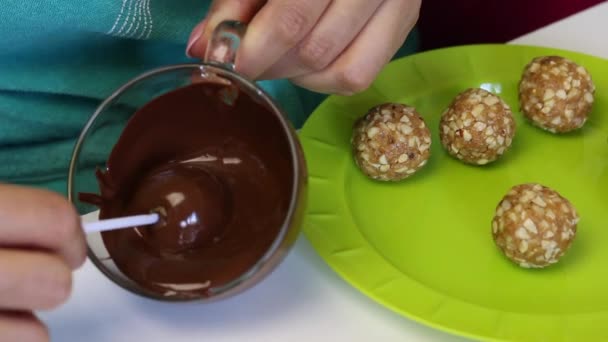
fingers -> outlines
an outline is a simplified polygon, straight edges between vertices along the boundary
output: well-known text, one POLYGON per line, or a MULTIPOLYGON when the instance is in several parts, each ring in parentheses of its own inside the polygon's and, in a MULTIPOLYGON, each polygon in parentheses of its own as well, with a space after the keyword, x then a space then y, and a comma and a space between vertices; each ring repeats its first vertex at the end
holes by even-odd
POLYGON ((299 0, 270 0, 263 6, 250 23, 239 51, 236 66, 239 72, 252 79, 256 79, 278 61, 286 53, 295 46, 310 32, 330 3, 330 0, 303 1, 299 0))
POLYGON ((58 253, 70 267, 77 268, 83 263, 86 257, 86 247, 84 234, 81 227, 80 219, 73 206, 64 198, 57 194, 47 191, 10 185, 0 184, 0 247, 21 247, 48 250, 58 253))
POLYGON ((72 276, 70 268, 64 260, 54 255, 48 253, 6 249, 0 249, 0 310, 44 310, 53 308, 61 304, 68 299, 71 290, 72 276))
POLYGON ((80 266, 85 259, 86 252, 84 235, 80 223, 80 218, 71 204, 60 195, 46 191, 10 185, 0 184, 0 311, 0 341, 41 342, 49 340, 48 333, 44 325, 29 311, 51 309, 61 304, 67 300, 71 291, 72 281, 71 269, 80 266))
POLYGON ((350 94, 362 91, 368 87, 382 68, 398 50, 417 21, 421 0, 320 0, 312 1, 290 0, 218 0, 213 3, 211 13, 206 20, 194 29, 189 47, 191 54, 201 58, 204 54, 207 42, 212 31, 222 20, 233 19, 247 22, 251 20, 240 48, 236 63, 237 71, 251 79, 289 78, 293 83, 317 92, 328 93, 350 94))
POLYGON ((206 47, 206 44, 202 43, 207 41, 201 38, 204 32, 207 25, 207 20, 205 19, 195 26, 189 37, 188 44, 186 50, 186 56, 190 58, 197 57, 202 59, 204 55, 206 47))
POLYGON ((22 342, 45 342, 49 341, 49 335, 47 330, 40 320, 35 317, 31 312, 4 312, 0 314, 0 342, 13 342, 17 341, 22 342))
POLYGON ((255 14, 266 2, 266 0, 214 0, 206 18, 194 28, 190 37, 186 54, 191 57, 204 58, 206 47, 212 32, 223 20, 236 20, 248 23, 255 14))
POLYGON ((289 78, 304 74, 323 70, 333 62, 359 33, 381 4, 382 0, 335 0, 330 5, 312 31, 298 44, 293 48, 261 77, 265 79, 280 78, 289 78))
POLYGON ((365 27, 345 52, 328 67, 322 71, 292 78, 293 83, 312 90, 324 93, 335 93, 347 95, 359 92, 368 88, 384 65, 389 61, 403 43, 405 39, 417 20, 420 6, 420 0, 385 0, 365 27))

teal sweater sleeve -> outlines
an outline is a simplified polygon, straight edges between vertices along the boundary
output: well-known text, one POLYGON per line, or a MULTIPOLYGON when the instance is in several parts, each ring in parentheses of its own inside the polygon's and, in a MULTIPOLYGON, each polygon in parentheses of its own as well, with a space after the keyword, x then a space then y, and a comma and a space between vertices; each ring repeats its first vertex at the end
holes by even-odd
MULTIPOLYGON (((185 45, 191 30, 205 15, 210 1, 192 0, 122 0, 110 1, 88 0, 54 0, 40 1, 4 0, 0 9, 0 79, 0 181, 43 187, 62 193, 66 191, 67 167, 76 138, 84 124, 100 102, 122 84, 146 70, 165 65, 191 61, 184 55, 185 45)), ((285 80, 259 82, 263 88, 281 104, 296 127, 300 127, 311 112, 325 97, 294 86, 285 80)), ((117 120, 114 124, 96 133, 95 140, 99 150, 90 152, 90 158, 101 165, 123 123, 117 120)), ((411 38, 397 56, 414 52, 418 43, 413 34, 411 38)))

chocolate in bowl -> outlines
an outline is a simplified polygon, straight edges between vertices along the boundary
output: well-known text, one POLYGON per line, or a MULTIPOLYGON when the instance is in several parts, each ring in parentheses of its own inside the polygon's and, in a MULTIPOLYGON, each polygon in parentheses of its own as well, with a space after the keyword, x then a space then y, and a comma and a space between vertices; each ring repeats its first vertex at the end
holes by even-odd
POLYGON ((294 197, 294 159, 285 127, 274 112, 262 103, 242 94, 231 103, 225 103, 223 95, 228 86, 210 83, 196 83, 167 93, 142 106, 130 119, 109 157, 106 170, 96 172, 101 194, 79 193, 80 201, 98 205, 101 219, 158 211, 164 219, 155 226, 102 232, 103 243, 118 269, 139 286, 158 297, 170 297, 180 299, 212 295, 212 289, 228 285, 253 267, 270 249, 284 225, 294 197))

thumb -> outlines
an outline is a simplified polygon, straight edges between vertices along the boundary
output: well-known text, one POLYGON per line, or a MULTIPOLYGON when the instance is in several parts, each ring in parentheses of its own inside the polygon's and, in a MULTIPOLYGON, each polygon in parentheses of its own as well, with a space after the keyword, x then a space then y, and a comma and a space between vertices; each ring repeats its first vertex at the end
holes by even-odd
POLYGON ((220 23, 225 20, 237 20, 243 22, 249 22, 252 18, 266 2, 266 0, 214 0, 205 19, 194 28, 189 39, 186 51, 187 57, 204 58, 206 47, 211 34, 220 23))

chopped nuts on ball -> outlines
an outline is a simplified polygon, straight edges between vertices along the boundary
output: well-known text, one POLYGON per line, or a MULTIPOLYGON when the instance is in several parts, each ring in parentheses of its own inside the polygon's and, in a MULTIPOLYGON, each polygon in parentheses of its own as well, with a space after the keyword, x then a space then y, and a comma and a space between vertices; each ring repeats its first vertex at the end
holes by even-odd
POLYGON ((555 56, 547 56, 534 58, 525 68, 519 84, 519 99, 522 112, 532 123, 541 128, 554 133, 563 133, 572 131, 582 127, 585 123, 594 101, 595 88, 590 75, 585 68, 566 58, 555 56))
POLYGON ((496 244, 506 257, 524 268, 541 268, 558 262, 561 257, 567 252, 576 235, 579 218, 575 208, 570 202, 555 191, 539 184, 522 184, 512 188, 498 205, 492 223, 492 235, 496 244))
POLYGON ((413 107, 396 103, 386 103, 371 108, 366 115, 357 120, 354 126, 352 145, 355 162, 364 174, 373 179, 385 181, 396 181, 404 179, 412 175, 426 164, 430 155, 431 137, 430 131, 422 118, 413 107))
POLYGON ((510 108, 500 97, 482 89, 467 89, 456 97, 442 116, 440 122, 440 136, 442 145, 450 155, 470 164, 484 165, 496 160, 508 150, 514 137, 516 128, 514 119, 510 108))

